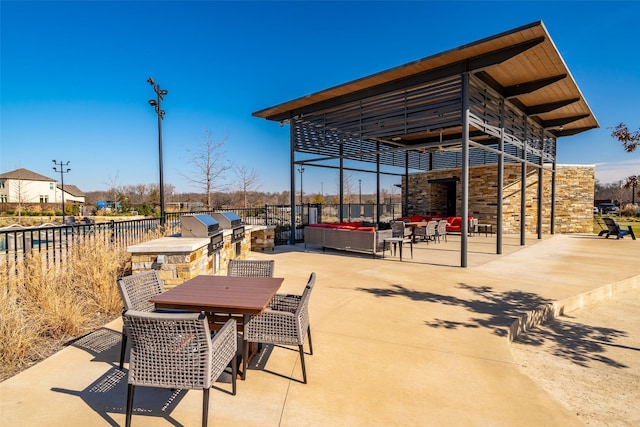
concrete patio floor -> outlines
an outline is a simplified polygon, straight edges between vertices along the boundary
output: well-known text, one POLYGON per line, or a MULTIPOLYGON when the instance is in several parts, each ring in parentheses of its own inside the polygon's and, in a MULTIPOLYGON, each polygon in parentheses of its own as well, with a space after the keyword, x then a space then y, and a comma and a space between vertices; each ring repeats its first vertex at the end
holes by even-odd
MULTIPOLYGON (((527 235, 527 246, 519 246, 519 236, 505 236, 502 256, 495 254, 495 237, 480 235, 469 238, 469 268, 459 268, 460 236, 449 236, 449 242, 414 245, 414 259, 384 258, 334 251, 300 245, 277 247, 274 253, 251 253, 254 259, 276 259, 276 276, 285 278, 282 292, 301 293, 311 270, 318 274, 310 305, 314 355, 306 357, 309 384, 302 384, 298 352, 281 347, 267 346, 243 381, 238 381, 238 394, 232 397, 228 377, 220 379, 210 397, 209 425, 226 426, 580 426, 584 422, 523 371, 510 349, 508 329, 515 318, 548 302, 570 298, 616 282, 616 290, 640 289, 640 241, 606 239, 591 235, 555 235, 539 240, 527 235)), ((118 370, 121 324, 120 319, 62 349, 55 355, 0 384, 0 426, 124 426, 127 374, 118 370)), ((201 423, 202 392, 137 388, 133 426, 197 426, 201 423)), ((567 349, 594 358, 616 357, 604 346, 567 349)), ((638 324, 620 318, 616 330, 638 338, 638 324)), ((597 367, 624 374, 624 369, 614 360, 597 367)), ((637 353, 640 343, 625 343, 628 351, 637 353)))

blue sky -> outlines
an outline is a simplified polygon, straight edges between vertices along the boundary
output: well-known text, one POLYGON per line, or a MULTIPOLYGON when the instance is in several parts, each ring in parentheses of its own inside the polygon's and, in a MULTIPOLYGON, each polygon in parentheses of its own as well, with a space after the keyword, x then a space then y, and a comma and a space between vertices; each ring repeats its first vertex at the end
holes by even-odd
MULTIPOLYGON (((251 116, 253 112, 336 85, 466 44, 538 20, 542 20, 602 128, 558 140, 558 162, 566 164, 596 164, 596 179, 610 183, 640 172, 640 153, 627 154, 610 135, 611 127, 623 121, 634 130, 640 128, 640 56, 638 52, 638 21, 640 17, 640 1, 460 2, 287 1, 283 2, 145 1, 0 1, 0 173, 22 167, 59 180, 51 160, 70 162, 64 184, 74 184, 84 191, 106 190, 112 182, 121 185, 158 183, 157 117, 146 101, 156 97, 146 80, 150 76, 169 92, 162 104, 166 114, 163 124, 164 182, 175 186, 178 192, 201 191, 181 176, 189 173, 187 148, 201 143, 208 129, 216 142, 226 137, 225 158, 258 173, 263 191, 289 190, 289 128, 251 116)), ((324 169, 305 168, 304 193, 337 193, 337 172, 324 169)), ((374 192, 374 175, 352 173, 352 182, 362 179, 362 192, 374 192)), ((400 178, 385 177, 381 186, 389 190, 400 178)))

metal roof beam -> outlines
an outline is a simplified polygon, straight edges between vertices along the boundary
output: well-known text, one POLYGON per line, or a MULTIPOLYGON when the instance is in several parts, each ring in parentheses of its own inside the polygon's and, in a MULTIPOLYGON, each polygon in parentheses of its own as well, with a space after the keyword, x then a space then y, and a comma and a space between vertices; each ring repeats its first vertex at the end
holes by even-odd
POLYGON ((579 128, 576 128, 568 130, 551 130, 551 134, 552 133, 557 137, 563 137, 570 136, 589 130, 593 129, 595 127, 583 127, 579 128))
POLYGON ((506 99, 516 98, 519 96, 530 93, 557 82, 564 79, 569 75, 566 74, 562 74, 553 76, 534 81, 528 82, 523 83, 510 86, 504 88, 504 95, 506 99))
POLYGON ((536 105, 525 108, 525 113, 530 116, 544 114, 561 108, 579 101, 581 98, 571 98, 573 99, 568 99, 554 102, 536 105))
POLYGON ((543 121, 542 126, 546 129, 562 126, 584 118, 589 116, 589 114, 584 114, 580 115, 568 117, 565 117, 551 120, 543 121))

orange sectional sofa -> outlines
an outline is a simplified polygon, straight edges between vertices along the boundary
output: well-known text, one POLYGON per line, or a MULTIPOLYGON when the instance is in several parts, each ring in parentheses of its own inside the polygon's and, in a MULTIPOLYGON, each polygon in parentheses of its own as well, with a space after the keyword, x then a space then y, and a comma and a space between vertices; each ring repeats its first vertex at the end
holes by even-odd
POLYGON ((323 250, 326 248, 358 252, 371 253, 375 258, 375 254, 382 251, 383 243, 383 239, 391 237, 392 233, 391 230, 378 230, 374 227, 368 226, 364 226, 362 222, 345 222, 333 224, 334 223, 312 224, 304 228, 304 236, 305 250, 307 245, 315 245, 322 246, 323 250))

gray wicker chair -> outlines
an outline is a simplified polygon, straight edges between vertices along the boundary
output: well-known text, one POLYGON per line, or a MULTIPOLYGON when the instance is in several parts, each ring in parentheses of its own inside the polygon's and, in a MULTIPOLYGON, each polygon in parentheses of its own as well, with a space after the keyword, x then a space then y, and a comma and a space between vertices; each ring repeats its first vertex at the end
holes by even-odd
POLYGON ((176 389, 203 389, 202 426, 207 426, 209 397, 210 388, 230 363, 232 368, 232 394, 236 395, 237 357, 237 336, 235 320, 230 319, 212 339, 206 316, 202 313, 153 313, 130 310, 123 314, 124 327, 131 341, 131 352, 129 368, 126 416, 126 427, 131 425, 133 403, 135 387, 140 386, 176 389))
POLYGON ((445 242, 447 241, 447 229, 446 231, 447 221, 443 219, 438 222, 438 224, 436 234, 439 243, 440 239, 440 238, 444 238, 445 242))
POLYGON ((425 233, 427 242, 430 240, 435 241, 437 236, 437 230, 438 222, 434 220, 430 220, 425 228, 425 233))
MULTIPOLYGON (((312 272, 302 295, 282 294, 276 294, 269 305, 269 309, 258 315, 251 316, 244 326, 243 340, 247 343, 252 342, 280 345, 298 345, 302 369, 303 381, 306 385, 307 379, 303 346, 306 336, 308 336, 309 346, 309 354, 313 355, 308 305, 311 292, 315 284, 316 274, 312 272)), ((243 349, 243 372, 246 372, 246 362, 248 355, 248 345, 244 344, 243 349)))
MULTIPOLYGON (((134 310, 138 311, 149 312, 155 311, 155 305, 148 300, 164 291, 164 286, 155 270, 150 270, 124 277, 118 280, 118 285, 124 306, 124 311, 134 310)), ((122 370, 124 361, 127 342, 127 336, 123 326, 120 360, 119 366, 122 370)))
POLYGON ((229 260, 227 274, 228 276, 249 277, 274 277, 274 260, 240 260, 232 259, 229 260))

